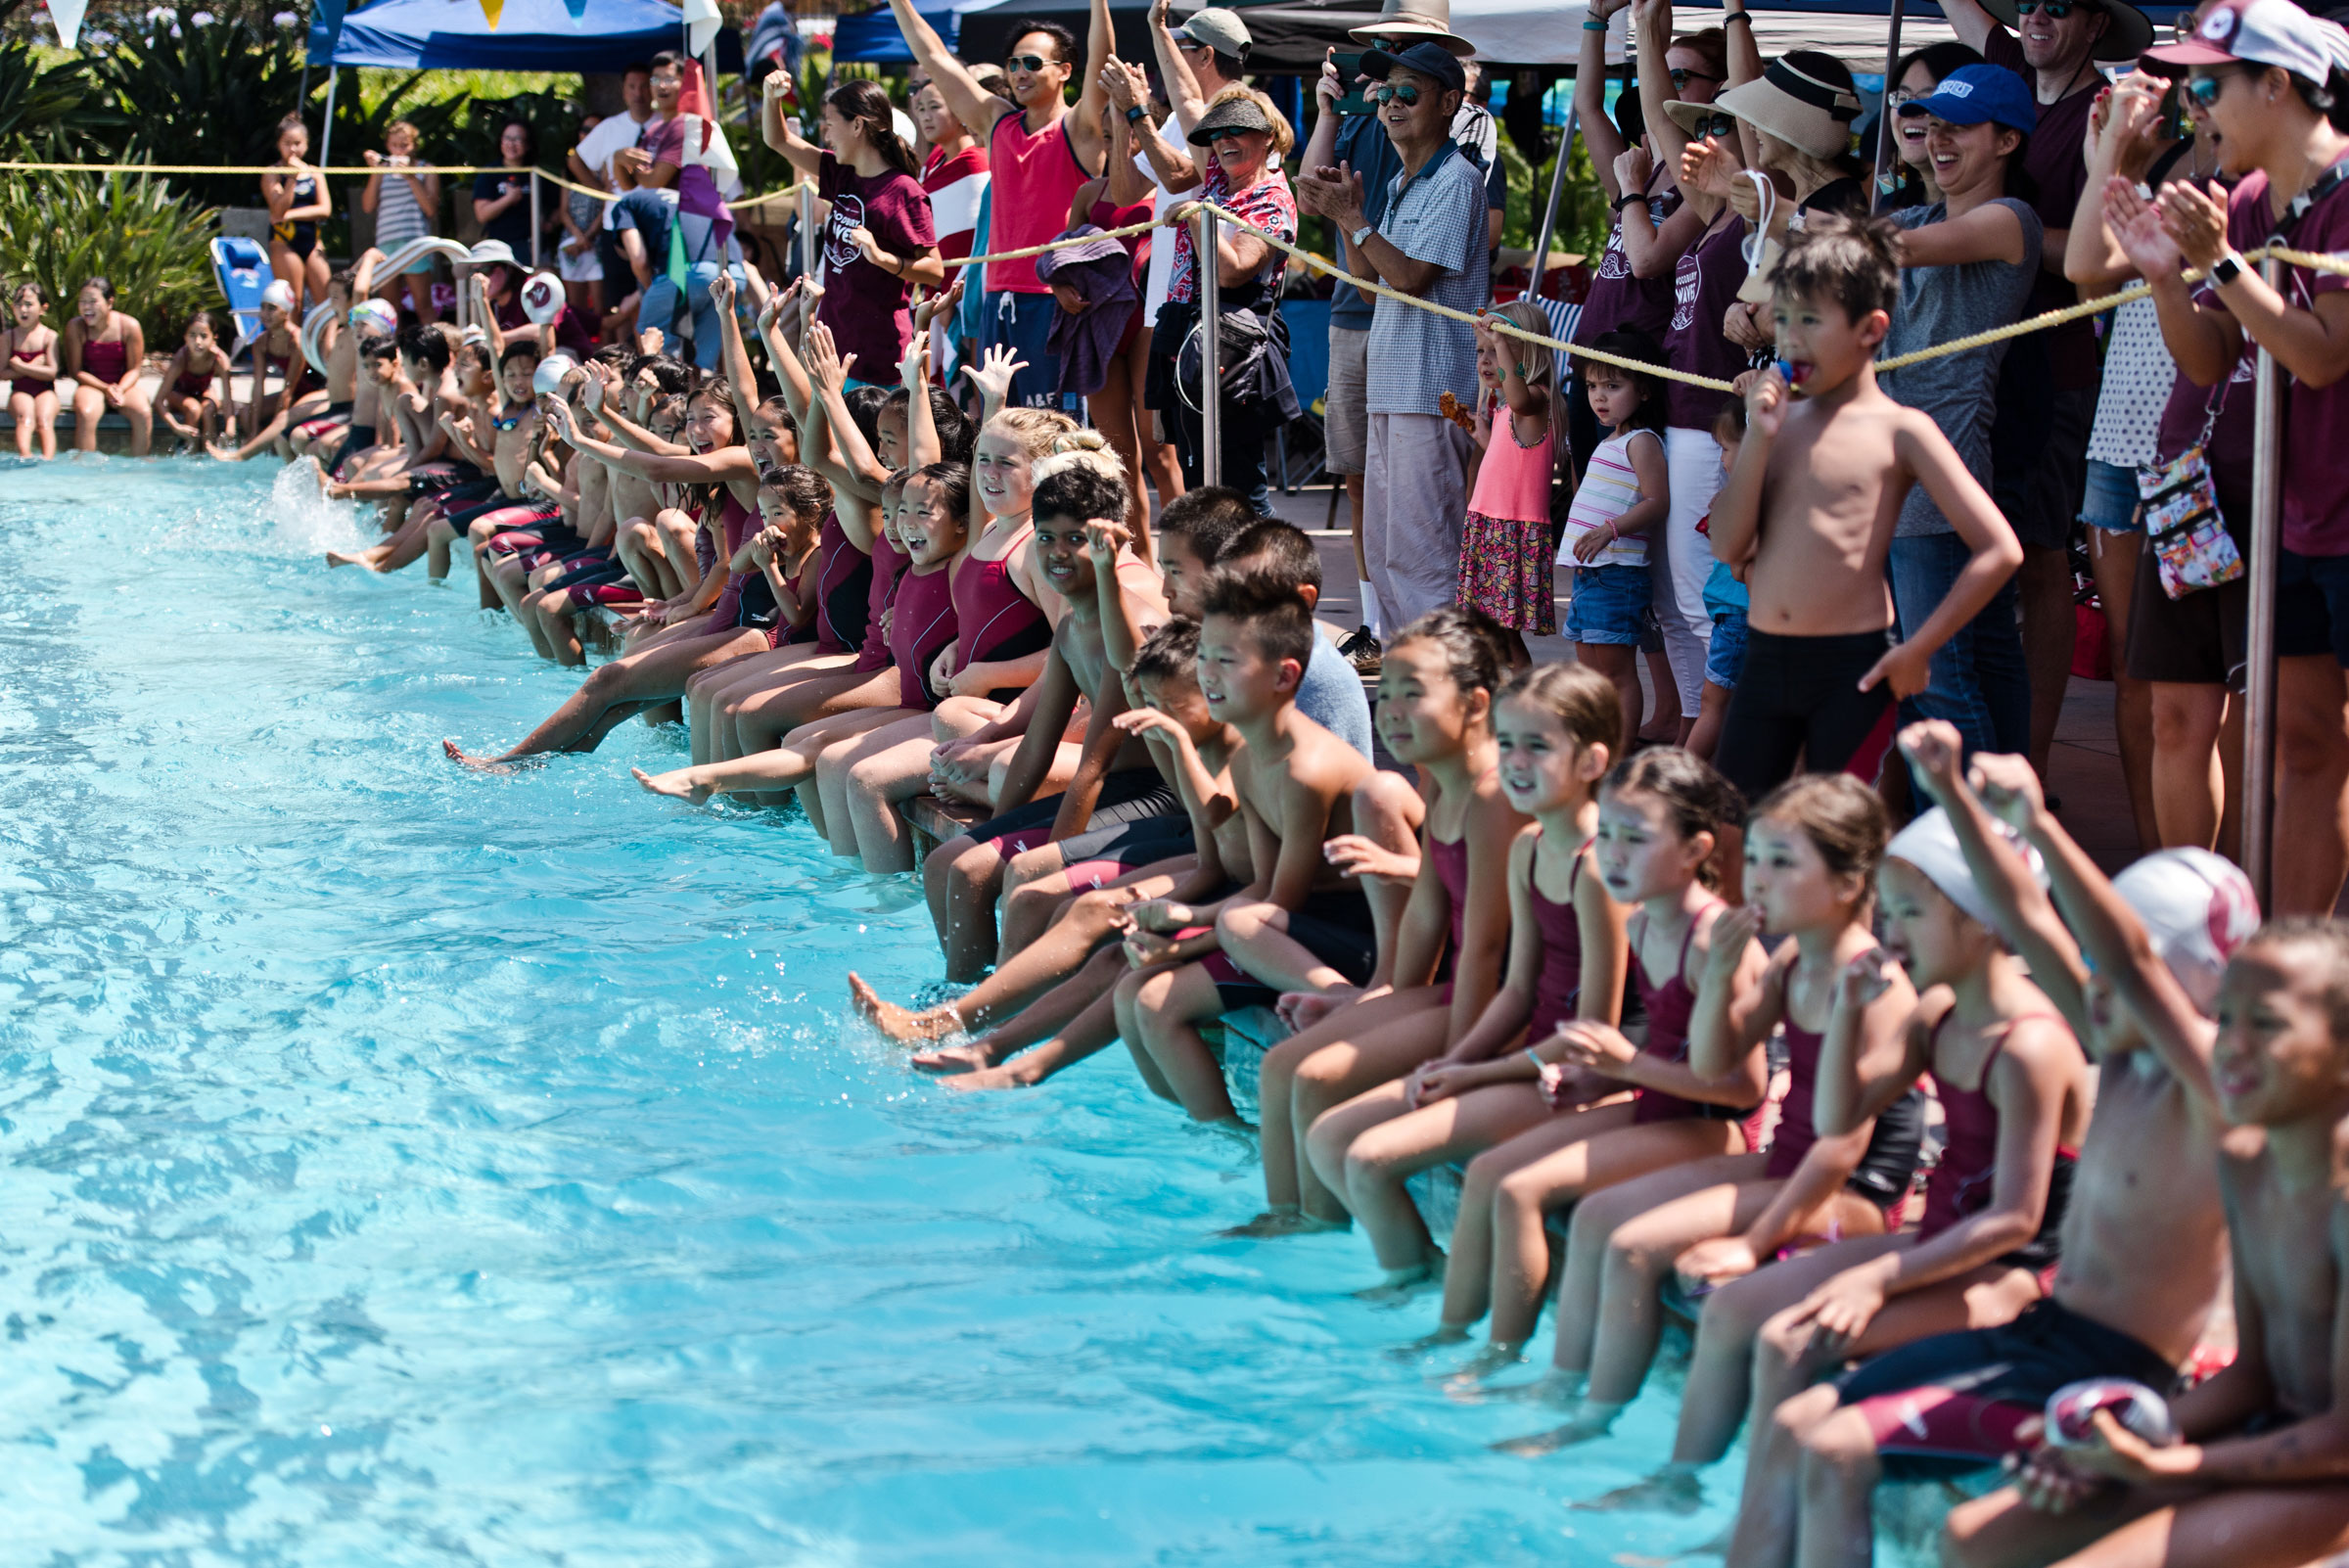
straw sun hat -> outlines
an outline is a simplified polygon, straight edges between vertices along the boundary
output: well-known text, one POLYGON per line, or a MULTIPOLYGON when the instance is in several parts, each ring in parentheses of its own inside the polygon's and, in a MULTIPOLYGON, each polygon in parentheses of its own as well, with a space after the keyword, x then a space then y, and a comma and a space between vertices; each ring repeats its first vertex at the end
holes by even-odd
POLYGON ((1817 51, 1792 51, 1770 64, 1762 77, 1724 91, 1709 105, 1673 100, 1664 107, 1678 125, 1692 134, 1705 117, 1726 113, 1817 158, 1833 158, 1846 152, 1861 106, 1848 68, 1832 57, 1817 51))
MULTIPOLYGON (((2096 43, 2094 59, 2103 62, 2134 62, 2153 43, 2153 25, 2144 13, 2124 0, 2082 0, 2091 9, 2102 11, 2109 19, 2108 26, 2096 43)), ((2020 29, 2015 0, 1983 0, 1984 8, 2009 29, 2020 29)))
POLYGON ((1474 43, 1451 30, 1449 0, 1383 0, 1378 22, 1349 31, 1351 40, 1373 47, 1407 44, 1422 40, 1433 41, 1463 60, 1475 54, 1474 43))

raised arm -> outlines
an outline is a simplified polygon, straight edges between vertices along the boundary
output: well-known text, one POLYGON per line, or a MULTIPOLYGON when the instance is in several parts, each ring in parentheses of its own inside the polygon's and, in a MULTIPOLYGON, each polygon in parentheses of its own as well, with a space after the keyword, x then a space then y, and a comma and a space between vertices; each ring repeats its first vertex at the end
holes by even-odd
POLYGON ((761 99, 760 122, 762 137, 768 147, 783 156, 805 178, 815 179, 820 173, 824 150, 806 138, 791 115, 786 113, 784 100, 794 87, 788 72, 776 71, 766 76, 761 99))
MULTIPOLYGON (((2245 264, 2232 282, 2211 281, 2232 316, 2297 381, 2312 388, 2327 388, 2349 374, 2349 291, 2334 290, 2316 295, 2313 310, 2293 304, 2265 282, 2256 266, 2245 264)), ((2156 202, 2163 222, 2189 266, 2208 272, 2232 252, 2226 237, 2226 194, 2214 181, 2208 192, 2181 179, 2164 187, 2156 202)))
MULTIPOLYGON (((1148 113, 1148 81, 1138 67, 1113 59, 1103 69, 1102 74, 1113 108, 1113 115, 1127 123, 1125 133, 1150 164, 1159 182, 1171 191, 1186 191, 1202 183, 1198 166, 1181 146, 1168 140, 1148 113)), ((1112 169, 1114 200, 1117 175, 1112 169)), ((1138 180, 1138 171, 1129 169, 1130 173, 1138 180)), ((1140 201, 1138 194, 1128 200, 1140 201)))
POLYGON ((1006 98, 987 92, 921 15, 910 0, 890 0, 891 8, 908 46, 939 89, 948 108, 984 146, 992 127, 1004 114, 1018 112, 1020 106, 1006 98))
POLYGON ((2064 257, 2064 275, 2075 284, 2102 290, 2137 277, 2137 269, 2107 224, 2105 206, 2106 182, 2117 174, 2133 185, 2142 180, 2167 141, 2158 132, 2159 106, 2170 83, 2135 70, 2114 84, 2109 97, 2093 112, 2085 138, 2087 177, 2067 234, 2064 257))
POLYGON ((1108 0, 1089 0, 1084 60, 1077 66, 1076 77, 1081 93, 1066 121, 1071 148, 1081 167, 1091 173, 1100 172, 1111 145, 1102 132, 1103 111, 1109 100, 1102 81, 1103 69, 1115 56, 1115 36, 1108 0))
POLYGON ((756 378, 734 306, 736 289, 730 274, 721 270, 709 284, 710 297, 717 318, 723 370, 738 429, 747 431, 760 423, 756 378))
MULTIPOLYGON (((1174 117, 1187 138, 1207 109, 1207 102, 1189 66, 1175 42, 1170 23, 1171 0, 1153 0, 1149 20, 1153 50, 1174 117)), ((1105 0, 1093 0, 1096 7, 1105 9, 1105 0)))
MULTIPOLYGON (((1629 193, 1620 186, 1614 164, 1630 145, 1605 109, 1608 69, 1605 57, 1609 21, 1628 7, 1631 0, 1589 0, 1581 29, 1573 101, 1575 122, 1592 165, 1610 202, 1629 193)), ((1566 157, 1572 150, 1562 142, 1557 156, 1566 157)))

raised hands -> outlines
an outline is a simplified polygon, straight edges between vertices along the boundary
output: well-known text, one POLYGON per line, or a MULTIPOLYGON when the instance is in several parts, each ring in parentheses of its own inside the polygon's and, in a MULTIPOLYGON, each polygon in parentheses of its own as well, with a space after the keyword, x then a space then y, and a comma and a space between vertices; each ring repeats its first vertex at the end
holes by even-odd
POLYGON ((1018 372, 1029 367, 1027 362, 1017 358, 1011 348, 1001 344, 988 346, 979 365, 964 365, 963 372, 981 392, 984 404, 990 412, 1000 408, 1007 399, 1013 380, 1018 372))
POLYGON ((2164 226, 2188 264, 2205 272, 2227 254, 2227 193, 2214 180, 2208 190, 2196 188, 2190 181, 2179 180, 2165 185, 2155 200, 2164 226))
POLYGON ((733 309, 736 288, 730 273, 720 270, 709 283, 709 294, 712 301, 721 315, 730 317, 733 309))
POLYGON ((1614 159, 1613 167, 1619 190, 1626 196, 1646 191, 1653 172, 1653 161, 1643 146, 1635 143, 1614 159))
POLYGON ((1946 807, 1963 773, 1962 738, 1955 725, 1947 721, 1927 719, 1908 726, 1899 733, 1898 746, 1912 764, 1935 800, 1946 807))
POLYGON ((2175 276, 2185 265, 2182 250, 2169 232, 2153 203, 2140 195, 2135 183, 2117 174, 2107 178, 2103 206, 2107 229, 2133 266, 2146 278, 2175 276))
POLYGON ((820 321, 813 321, 808 328, 805 358, 808 374, 818 385, 834 389, 845 389, 849 371, 855 364, 856 354, 840 355, 830 327, 820 321))
POLYGON ((1132 543, 1132 535, 1122 521, 1095 519, 1085 522, 1087 554, 1097 568, 1113 566, 1120 550, 1132 543))
POLYGON ((1832 1004, 1839 1010, 1864 1011, 1887 992, 1899 966, 1888 951, 1880 947, 1872 947, 1848 961, 1837 973, 1832 1004))
POLYGON ((2039 778, 2026 758, 2020 756, 1977 753, 1970 762, 1969 782, 1992 813, 2018 832, 2027 832, 2046 805, 2039 778))

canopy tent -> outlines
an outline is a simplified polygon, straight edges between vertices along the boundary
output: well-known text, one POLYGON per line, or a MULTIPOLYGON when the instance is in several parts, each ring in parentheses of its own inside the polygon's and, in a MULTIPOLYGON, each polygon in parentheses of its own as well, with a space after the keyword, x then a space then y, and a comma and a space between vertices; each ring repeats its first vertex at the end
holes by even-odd
MULTIPOLYGON (((880 5, 859 14, 840 14, 833 29, 832 57, 837 62, 879 64, 910 64, 912 55, 888 5, 880 5)), ((945 42, 949 49, 959 50, 959 14, 952 9, 920 9, 919 13, 945 42)))
MULTIPOLYGON (((308 63, 315 67, 615 71, 664 49, 683 50, 685 37, 683 12, 663 0, 585 0, 576 19, 565 0, 504 0, 497 26, 491 27, 479 0, 380 0, 343 16, 338 37, 328 6, 315 9, 308 36, 308 63)), ((740 35, 729 28, 718 39, 720 69, 740 69, 740 35)))
MULTIPOLYGON (((1088 0, 982 0, 976 4, 957 4, 953 9, 960 27, 958 54, 967 61, 1000 62, 1014 41, 1013 26, 1024 19, 1056 22, 1069 27, 1082 45, 1089 22, 1088 0)), ((1120 58, 1145 63, 1152 58, 1148 26, 1148 7, 1126 0, 1111 0, 1111 21, 1120 58)), ((1183 13, 1198 9, 1197 4, 1183 3, 1176 8, 1183 13)))

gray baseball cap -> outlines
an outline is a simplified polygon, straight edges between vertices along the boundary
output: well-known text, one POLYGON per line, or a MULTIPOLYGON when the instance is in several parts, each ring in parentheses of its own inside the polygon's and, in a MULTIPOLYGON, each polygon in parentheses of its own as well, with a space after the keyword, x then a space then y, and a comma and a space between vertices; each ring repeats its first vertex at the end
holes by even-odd
POLYGON ((1196 43, 1232 58, 1244 58, 1252 47, 1252 37, 1245 23, 1234 11, 1220 7, 1207 7, 1193 14, 1174 33, 1175 37, 1196 43))

